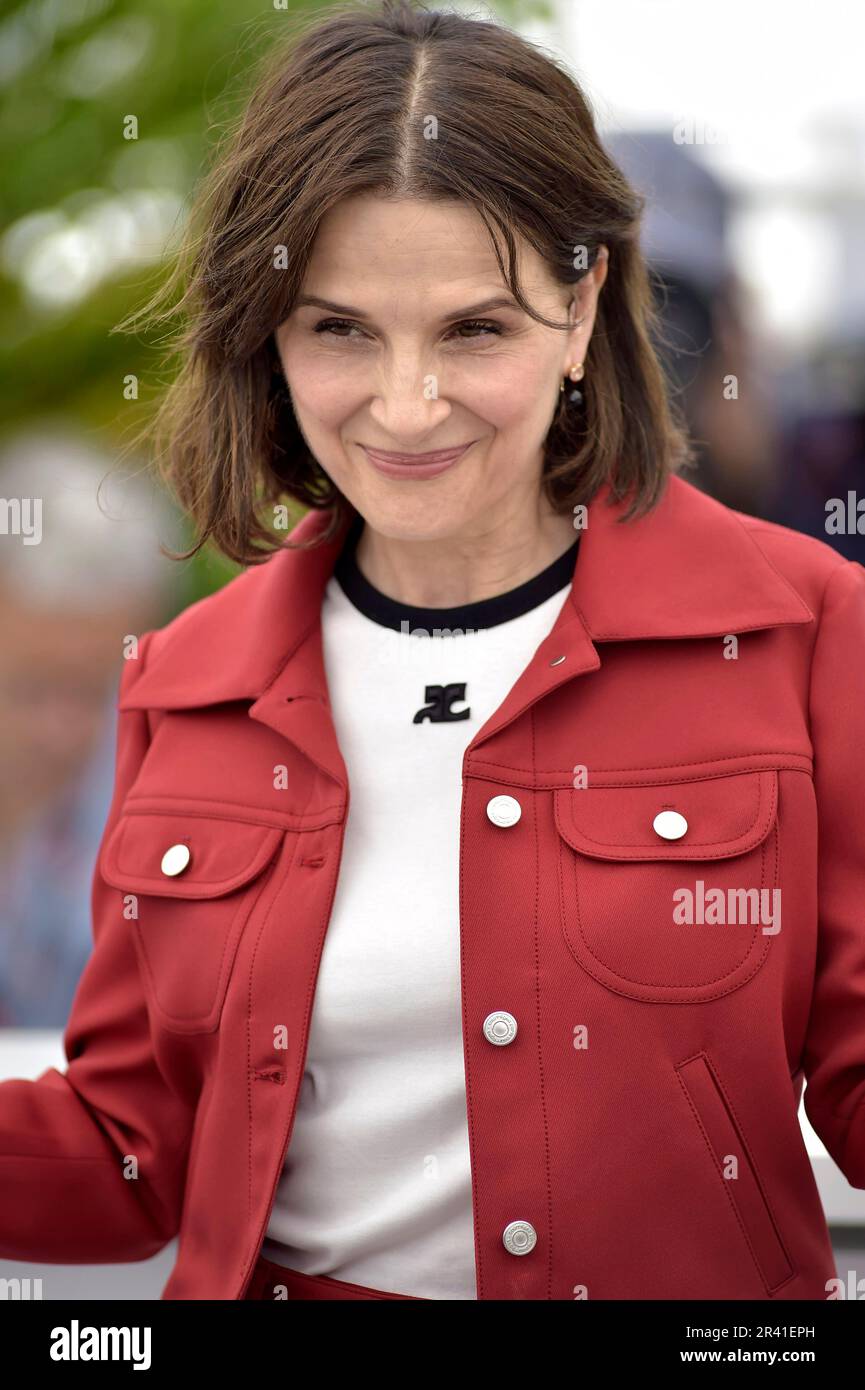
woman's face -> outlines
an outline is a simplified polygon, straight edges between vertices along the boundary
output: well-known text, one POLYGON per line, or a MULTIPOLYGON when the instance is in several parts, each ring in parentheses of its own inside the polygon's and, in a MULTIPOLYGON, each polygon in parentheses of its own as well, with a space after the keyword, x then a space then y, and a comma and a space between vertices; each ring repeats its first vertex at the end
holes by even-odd
POLYGON ((559 385, 571 365, 585 359, 598 294, 606 273, 606 253, 576 287, 557 285, 540 257, 526 244, 520 245, 519 276, 527 300, 550 319, 584 321, 570 332, 547 328, 519 310, 502 280, 484 223, 472 208, 459 202, 392 201, 367 193, 346 200, 323 218, 296 306, 275 336, 299 428, 320 465, 374 530, 398 539, 439 539, 483 535, 539 504, 543 441, 560 400, 559 385), (415 477, 397 460, 380 460, 374 451, 416 456, 466 447, 456 460, 415 477))

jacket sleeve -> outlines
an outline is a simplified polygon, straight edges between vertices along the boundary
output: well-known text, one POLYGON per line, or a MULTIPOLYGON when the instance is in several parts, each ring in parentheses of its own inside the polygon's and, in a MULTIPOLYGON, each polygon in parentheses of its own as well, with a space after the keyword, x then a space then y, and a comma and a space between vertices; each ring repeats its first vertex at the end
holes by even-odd
POLYGON ((804 1108, 814 1130, 852 1187, 865 1188, 865 569, 853 561, 835 568, 826 588, 812 666, 811 721, 818 822, 818 943, 815 984, 803 1057, 805 1079, 804 1108))
MULTIPOLYGON (((122 917, 122 896, 101 878, 98 857, 92 879, 93 949, 76 990, 64 1038, 67 1070, 48 1069, 35 1080, 6 1080, 0 1084, 0 1255, 12 1259, 70 1263, 121 1262, 147 1258, 159 1251, 178 1231, 194 1112, 167 1086, 155 1058, 130 922, 122 917)), ((149 747, 148 717, 145 710, 118 710, 117 745, 113 796, 100 845, 100 855, 149 747)), ((138 659, 125 661, 119 684, 120 697, 130 689, 144 665, 151 633, 142 635, 138 659)))

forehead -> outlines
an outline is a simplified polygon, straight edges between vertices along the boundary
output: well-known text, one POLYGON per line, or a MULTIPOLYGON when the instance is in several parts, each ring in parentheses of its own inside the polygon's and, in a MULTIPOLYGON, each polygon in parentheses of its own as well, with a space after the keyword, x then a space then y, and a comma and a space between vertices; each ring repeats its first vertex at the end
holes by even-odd
MULTIPOLYGON (((304 292, 350 303, 386 303, 398 291, 401 302, 411 304, 466 302, 466 293, 475 298, 507 291, 486 226, 474 208, 457 200, 390 199, 370 193, 345 199, 324 216, 315 239, 302 288, 304 292)), ((555 297, 560 290, 542 258, 517 235, 519 282, 528 295, 555 297)))

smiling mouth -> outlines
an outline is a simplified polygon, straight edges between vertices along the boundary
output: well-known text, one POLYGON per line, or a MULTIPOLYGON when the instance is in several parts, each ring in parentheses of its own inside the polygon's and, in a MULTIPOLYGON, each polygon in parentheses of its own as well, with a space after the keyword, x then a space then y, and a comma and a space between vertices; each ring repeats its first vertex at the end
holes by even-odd
POLYGON ((433 464, 450 460, 468 448, 472 441, 449 448, 422 453, 408 453, 385 450, 363 445, 367 453, 388 463, 414 465, 433 464))

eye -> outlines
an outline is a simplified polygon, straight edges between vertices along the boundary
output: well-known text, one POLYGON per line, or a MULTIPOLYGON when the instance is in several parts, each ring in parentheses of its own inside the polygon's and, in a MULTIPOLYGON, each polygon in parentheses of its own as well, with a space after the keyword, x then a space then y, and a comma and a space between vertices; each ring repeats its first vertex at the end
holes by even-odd
MULTIPOLYGON (((501 337, 504 331, 498 322, 477 319, 463 321, 453 326, 450 332, 458 335, 464 342, 488 334, 501 337)), ((313 330, 317 335, 331 334, 335 337, 345 340, 351 340, 352 330, 359 330, 359 326, 351 321, 337 318, 330 318, 318 322, 313 330)))
POLYGON ((464 330, 469 330, 472 337, 487 333, 501 336, 503 331, 501 325, 493 321, 477 320, 467 320, 456 325, 454 331, 460 333, 464 330))
POLYGON ((352 329, 358 326, 348 320, 332 318, 323 320, 316 324, 313 331, 318 334, 329 333, 333 333, 337 337, 343 337, 348 336, 337 331, 343 328, 352 329))

